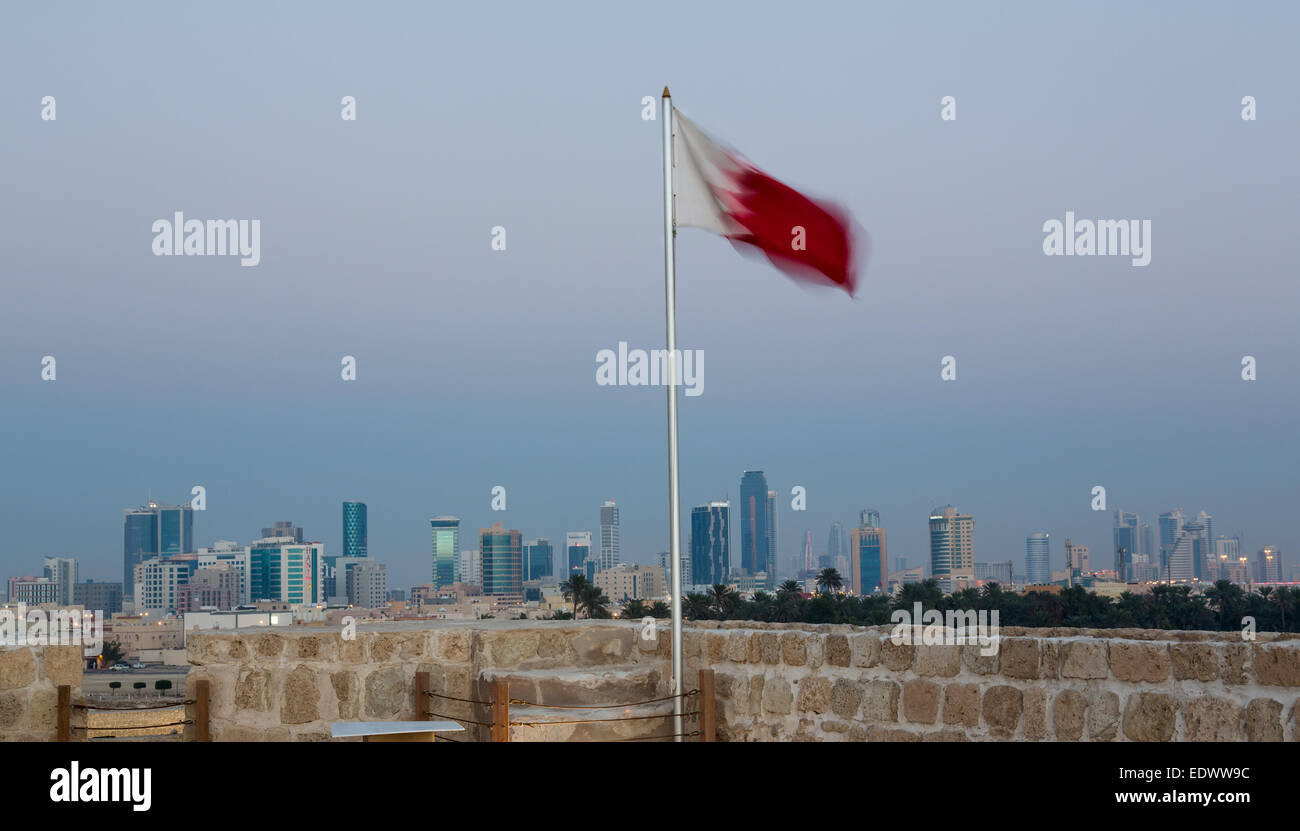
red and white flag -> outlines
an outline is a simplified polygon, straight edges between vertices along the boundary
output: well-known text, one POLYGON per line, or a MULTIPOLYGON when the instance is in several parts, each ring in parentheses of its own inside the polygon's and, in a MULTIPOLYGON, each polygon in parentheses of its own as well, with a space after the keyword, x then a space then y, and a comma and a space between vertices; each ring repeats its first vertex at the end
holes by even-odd
POLYGON ((676 225, 701 228, 724 236, 736 244, 750 246, 762 252, 778 268, 796 280, 835 285, 854 295, 861 247, 852 217, 839 206, 809 198, 766 174, 737 153, 719 146, 674 107, 674 192, 676 225))

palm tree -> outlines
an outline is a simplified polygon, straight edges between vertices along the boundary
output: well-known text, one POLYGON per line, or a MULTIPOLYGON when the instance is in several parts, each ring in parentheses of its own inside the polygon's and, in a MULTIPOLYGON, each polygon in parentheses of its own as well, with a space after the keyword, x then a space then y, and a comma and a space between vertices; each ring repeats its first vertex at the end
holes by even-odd
POLYGON ((721 620, 727 619, 734 609, 736 596, 730 587, 724 584, 718 583, 710 587, 707 594, 710 604, 721 620))
POLYGON ((610 600, 598 586, 588 583, 582 590, 577 602, 589 619, 610 617, 608 607, 610 600))
POLYGON ((815 579, 819 588, 823 593, 830 592, 836 592, 843 588, 843 579, 836 568, 824 568, 815 579))
POLYGON ((621 617, 632 619, 646 617, 649 613, 649 608, 642 600, 634 598, 625 602, 621 612, 621 617))
POLYGON ((648 612, 649 615, 658 619, 668 618, 671 614, 670 606, 662 601, 656 601, 650 608, 648 612))
POLYGON ((692 620, 706 619, 710 617, 711 608, 708 595, 692 592, 685 595, 682 603, 683 615, 692 620))
POLYGON ((568 579, 560 584, 560 588, 567 602, 570 598, 573 603, 573 617, 576 621, 580 597, 585 589, 591 585, 590 581, 580 572, 572 572, 568 579))
POLYGON ((777 594, 778 598, 783 594, 802 594, 801 587, 798 581, 792 580, 785 580, 777 589, 777 594))

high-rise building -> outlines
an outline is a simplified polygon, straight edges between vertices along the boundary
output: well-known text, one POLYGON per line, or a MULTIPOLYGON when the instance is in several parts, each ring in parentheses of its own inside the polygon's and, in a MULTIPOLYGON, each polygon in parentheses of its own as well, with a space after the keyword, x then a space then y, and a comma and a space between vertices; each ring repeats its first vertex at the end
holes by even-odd
POLYGON ((854 594, 865 595, 888 590, 888 563, 886 530, 879 526, 879 518, 877 514, 874 525, 864 525, 850 531, 850 557, 851 587, 854 594))
POLYGON ((523 548, 524 579, 531 581, 554 575, 553 562, 553 547, 549 539, 543 538, 538 538, 524 543, 523 548))
POLYGON ((768 554, 771 549, 771 544, 768 538, 770 531, 769 523, 768 488, 763 471, 745 471, 742 477, 740 488, 741 549, 738 567, 751 576, 766 570, 768 554))
POLYGON ((82 606, 87 611, 102 611, 106 618, 122 611, 122 584, 118 582, 109 582, 88 580, 75 584, 74 589, 74 595, 73 604, 82 606))
POLYGON ((767 539, 768 543, 765 571, 768 577, 766 586, 768 590, 774 589, 778 570, 779 542, 777 499, 777 492, 770 489, 767 494, 767 526, 768 530, 767 539))
POLYGON ((190 575, 187 583, 177 586, 176 612, 180 614, 201 611, 205 609, 229 610, 234 607, 236 594, 238 590, 238 574, 226 564, 218 568, 207 569, 199 568, 190 575))
POLYGON ((806 537, 801 571, 808 572, 815 571, 817 567, 817 559, 813 549, 812 530, 806 531, 806 537))
POLYGON ((1209 579, 1217 580, 1221 579, 1234 580, 1234 568, 1237 564, 1241 551, 1239 537, 1226 537, 1221 535, 1214 540, 1212 559, 1214 566, 1213 572, 1209 579))
POLYGON ((481 551, 477 549, 467 549, 460 552, 458 560, 458 578, 456 582, 461 582, 475 586, 482 586, 482 558, 481 551))
POLYGON ((1185 519, 1184 513, 1181 508, 1177 508, 1172 511, 1158 514, 1159 544, 1159 566, 1162 574, 1168 575, 1169 569, 1169 557, 1178 542, 1185 519))
POLYGON ((592 534, 588 531, 566 533, 566 557, 568 568, 566 574, 566 580, 568 574, 576 571, 585 573, 586 563, 590 560, 594 560, 592 549, 592 534))
POLYGON ((349 500, 342 503, 342 557, 368 557, 368 528, 367 505, 362 502, 349 500))
POLYGON ((1283 578, 1283 559, 1281 550, 1276 545, 1267 545, 1258 550, 1257 565, 1260 582, 1281 582, 1283 578))
POLYGON ((507 530, 501 522, 497 522, 492 527, 480 529, 480 547, 482 562, 482 587, 484 595, 522 595, 523 570, 521 534, 518 530, 507 530))
POLYGON ((629 600, 638 599, 648 602, 662 598, 668 593, 666 576, 662 568, 655 566, 622 564, 596 573, 595 584, 615 603, 623 603, 629 600))
POLYGON ((444 515, 435 517, 430 520, 432 532, 432 583, 438 587, 449 586, 458 581, 472 583, 458 567, 460 519, 455 516, 444 515))
MULTIPOLYGON (((679 551, 679 565, 681 586, 686 587, 687 592, 694 584, 691 551, 679 551)), ((672 592, 671 556, 670 552, 659 552, 656 556, 656 563, 664 572, 667 582, 668 592, 672 592)))
POLYGON ((685 586, 726 583, 730 573, 729 528, 730 510, 728 501, 714 501, 693 508, 691 514, 690 567, 693 583, 684 583, 685 586))
POLYGON ((967 572, 973 576, 973 517, 968 514, 961 514, 951 505, 934 508, 929 517, 929 524, 931 547, 931 576, 942 583, 967 572))
POLYGON ((175 560, 169 557, 156 557, 144 560, 134 568, 133 594, 136 612, 175 613, 179 607, 179 588, 188 582, 192 570, 191 563, 175 560))
POLYGON ((386 606, 388 594, 386 566, 366 557, 351 569, 352 582, 350 602, 363 608, 376 608, 386 606))
POLYGON ((620 524, 619 509, 612 499, 605 502, 600 509, 600 541, 598 569, 609 569, 621 563, 620 524))
POLYGON ((848 549, 848 545, 841 522, 833 520, 828 536, 825 556, 811 569, 822 568, 836 568, 848 549))
POLYGON ((1140 532, 1141 525, 1139 515, 1121 510, 1115 510, 1113 529, 1114 566, 1118 580, 1127 581, 1132 580, 1132 567, 1138 555, 1147 554, 1142 547, 1140 532))
POLYGON ((43 604, 53 604, 57 602, 57 586, 54 580, 44 576, 28 575, 20 577, 8 577, 8 587, 7 598, 9 603, 22 603, 32 606, 43 604))
POLYGON ((974 567, 974 576, 977 581, 986 582, 995 582, 1004 587, 1010 587, 1014 581, 1014 561, 1003 561, 987 563, 975 562, 974 567))
POLYGON ((295 604, 309 604, 323 602, 324 545, 319 542, 297 543, 290 537, 266 538, 253 542, 249 547, 249 591, 252 601, 269 600, 295 604))
POLYGON ((251 603, 248 577, 249 573, 250 547, 242 546, 232 541, 216 541, 212 548, 200 548, 197 554, 197 569, 208 569, 228 567, 236 574, 237 580, 234 602, 238 605, 251 603))
POLYGON ((872 509, 863 509, 860 513, 860 527, 865 528, 880 528, 880 515, 879 511, 872 509))
POLYGON ((60 605, 72 605, 74 601, 75 587, 78 577, 78 561, 74 558, 45 557, 43 561, 44 576, 55 582, 56 586, 56 603, 60 605))
POLYGON ((270 527, 265 527, 261 529, 261 538, 282 537, 290 537, 297 543, 302 543, 304 539, 304 533, 302 528, 296 526, 290 521, 277 521, 270 527))
POLYGON ((124 510, 124 567, 123 571, 124 591, 128 585, 134 587, 134 566, 151 557, 193 552, 193 511, 189 503, 179 506, 169 505, 150 500, 144 507, 124 510))
POLYGON ((1028 536, 1026 540, 1026 581, 1030 584, 1048 584, 1051 580, 1050 557, 1050 538, 1048 533, 1036 533, 1028 536))
POLYGON ((1090 554, 1089 547, 1082 544, 1074 543, 1068 537, 1065 542, 1066 566, 1075 575, 1090 572, 1090 554))

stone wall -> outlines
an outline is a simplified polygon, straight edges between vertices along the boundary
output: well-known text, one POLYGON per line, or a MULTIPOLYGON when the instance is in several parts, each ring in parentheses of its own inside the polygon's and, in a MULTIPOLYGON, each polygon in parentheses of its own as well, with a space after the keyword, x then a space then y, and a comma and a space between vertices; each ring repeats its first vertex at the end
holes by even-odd
POLYGON ((1153 741, 1297 741, 1297 700, 1300 696, 1300 637, 1266 634, 1248 644, 1232 633, 1172 632, 1149 630, 1003 629, 998 654, 983 656, 979 645, 896 645, 888 638, 890 627, 782 625, 731 622, 697 625, 697 633, 684 645, 693 665, 713 667, 717 677, 720 739, 745 740, 961 741, 966 740, 1153 741))
MULTIPOLYGON (((648 642, 638 639, 634 624, 609 621, 547 622, 525 621, 477 621, 473 622, 403 622, 360 627, 354 640, 344 640, 337 630, 308 627, 193 633, 186 639, 191 668, 187 684, 187 698, 193 698, 197 679, 206 678, 211 682, 211 728, 214 741, 327 741, 333 721, 410 720, 416 719, 415 673, 430 672, 432 690, 455 698, 484 701, 490 693, 479 679, 482 672, 499 669, 562 670, 634 665, 650 661, 667 668, 665 637, 648 642)), ((432 699, 430 710, 457 719, 490 722, 490 711, 483 705, 449 699, 432 699)), ((471 725, 469 735, 455 738, 486 739, 486 730, 471 725)))
POLYGON ((0 647, 0 741, 53 741, 57 732, 57 687, 64 684, 72 687, 73 701, 80 698, 82 678, 82 647, 75 645, 37 647, 0 647))

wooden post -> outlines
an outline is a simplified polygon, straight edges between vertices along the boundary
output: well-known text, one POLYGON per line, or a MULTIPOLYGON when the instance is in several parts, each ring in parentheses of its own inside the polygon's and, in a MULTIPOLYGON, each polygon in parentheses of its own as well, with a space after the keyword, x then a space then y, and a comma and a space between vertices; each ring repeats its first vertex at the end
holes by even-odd
POLYGON ((194 742, 211 742, 210 725, 210 681, 206 679, 198 679, 195 686, 194 713, 194 742))
MULTIPOLYGON (((426 671, 421 671, 415 673, 415 696, 416 720, 431 720, 430 711, 431 704, 430 687, 430 673, 426 671)), ((430 735, 430 741, 436 741, 436 736, 430 735)))
POLYGON ((492 717, 491 742, 510 742, 509 712, 509 683, 504 681, 492 681, 492 717))
POLYGON ((67 685, 59 685, 57 689, 57 732, 56 741, 61 742, 69 742, 71 738, 71 687, 67 685))
POLYGON ((699 674, 699 680, 700 700, 699 704, 700 716, 700 742, 716 742, 715 678, 713 669, 700 669, 699 674))

